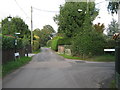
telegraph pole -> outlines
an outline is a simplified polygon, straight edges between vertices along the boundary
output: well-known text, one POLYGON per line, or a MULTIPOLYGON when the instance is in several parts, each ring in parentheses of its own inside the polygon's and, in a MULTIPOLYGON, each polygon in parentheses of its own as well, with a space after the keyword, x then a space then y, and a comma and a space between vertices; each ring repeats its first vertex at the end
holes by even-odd
POLYGON ((31 49, 33 52, 33 22, 32 17, 33 9, 31 5, 31 49))

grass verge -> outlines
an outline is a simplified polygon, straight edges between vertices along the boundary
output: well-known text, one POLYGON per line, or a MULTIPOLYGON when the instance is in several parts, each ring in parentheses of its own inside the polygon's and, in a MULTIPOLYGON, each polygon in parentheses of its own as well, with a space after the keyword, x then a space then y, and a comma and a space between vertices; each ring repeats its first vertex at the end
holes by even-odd
POLYGON ((83 58, 72 56, 71 56, 63 54, 59 54, 59 55, 64 57, 65 58, 70 59, 74 59, 79 60, 83 58))
MULTIPOLYGON (((87 61, 91 61, 104 62, 114 62, 115 60, 115 56, 113 55, 103 55, 101 56, 94 56, 90 58, 84 59, 87 61)), ((59 55, 65 57, 63 58, 72 59, 79 60, 83 60, 83 58, 79 57, 71 56, 63 54, 59 54, 59 55)))
POLYGON ((19 59, 14 60, 16 61, 11 61, 7 63, 2 65, 2 77, 3 77, 8 74, 14 70, 19 68, 20 67, 24 65, 33 59, 31 58, 33 57, 22 57, 19 59))

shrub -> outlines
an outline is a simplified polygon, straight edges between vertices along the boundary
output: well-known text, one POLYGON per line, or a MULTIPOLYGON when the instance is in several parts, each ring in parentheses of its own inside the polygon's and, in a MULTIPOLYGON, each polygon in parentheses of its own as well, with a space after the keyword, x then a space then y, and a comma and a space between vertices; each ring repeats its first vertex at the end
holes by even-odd
POLYGON ((52 39, 51 48, 56 51, 58 50, 58 40, 63 38, 61 37, 57 37, 59 36, 55 37, 52 39))
POLYGON ((58 45, 71 45, 72 44, 71 41, 72 41, 71 38, 63 38, 58 40, 58 45))
POLYGON ((103 54, 103 50, 105 45, 104 46, 105 42, 105 41, 102 35, 103 34, 94 33, 96 32, 90 32, 92 33, 87 33, 83 34, 83 33, 77 36, 76 37, 74 40, 72 50, 73 48, 73 53, 74 51, 73 55, 78 55, 83 56, 86 55, 84 56, 98 55, 103 54))
POLYGON ((107 49, 114 48, 115 48, 116 45, 115 40, 110 39, 106 41, 104 49, 105 48, 109 48, 107 49))
POLYGON ((15 48, 15 46, 14 41, 15 43, 15 38, 10 36, 3 36, 2 39, 2 48, 5 49, 11 49, 15 48))
MULTIPOLYGON (((11 36, 7 36, 3 35, 2 40, 2 48, 5 49, 14 49, 15 47, 15 37, 11 36)), ((22 44, 22 39, 18 38, 17 41, 17 49, 24 47, 23 42, 22 44)))
POLYGON ((49 40, 47 43, 47 46, 50 47, 51 47, 52 41, 53 40, 49 40))
POLYGON ((30 44, 30 43, 29 39, 25 36, 24 37, 22 40, 23 46, 26 46, 30 44))
POLYGON ((35 51, 39 49, 40 47, 39 41, 35 40, 33 42, 33 50, 35 51))

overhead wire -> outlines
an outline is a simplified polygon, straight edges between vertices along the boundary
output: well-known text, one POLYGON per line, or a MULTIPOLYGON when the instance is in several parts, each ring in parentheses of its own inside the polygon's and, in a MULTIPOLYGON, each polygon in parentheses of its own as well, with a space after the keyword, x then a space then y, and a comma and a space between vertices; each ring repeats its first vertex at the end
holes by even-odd
POLYGON ((27 14, 19 4, 17 1, 18 0, 14 0, 17 5, 20 9, 26 16, 26 18, 30 18, 27 14))
POLYGON ((56 11, 44 10, 33 7, 33 9, 38 10, 44 12, 56 13, 59 13, 59 11, 56 11))

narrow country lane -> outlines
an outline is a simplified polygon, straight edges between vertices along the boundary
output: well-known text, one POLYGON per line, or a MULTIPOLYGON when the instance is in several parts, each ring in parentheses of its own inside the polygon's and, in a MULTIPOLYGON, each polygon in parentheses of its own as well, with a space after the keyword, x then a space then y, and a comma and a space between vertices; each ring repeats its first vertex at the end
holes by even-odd
POLYGON ((58 55, 50 49, 46 48, 42 48, 42 52, 34 56, 32 61, 27 64, 19 69, 8 75, 3 79, 3 88, 99 88, 100 86, 100 82, 113 76, 114 72, 114 68, 115 64, 114 63, 100 62, 101 63, 93 62, 88 62, 82 61, 68 60, 58 55))

